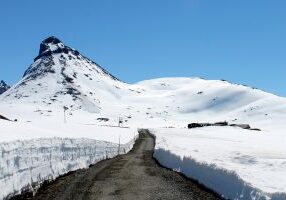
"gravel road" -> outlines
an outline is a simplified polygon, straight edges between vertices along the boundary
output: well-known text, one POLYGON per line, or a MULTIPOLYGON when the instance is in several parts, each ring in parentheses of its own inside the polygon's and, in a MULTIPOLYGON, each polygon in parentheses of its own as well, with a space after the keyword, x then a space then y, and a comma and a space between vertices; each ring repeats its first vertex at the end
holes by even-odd
POLYGON ((152 158, 154 147, 154 139, 149 135, 147 129, 140 131, 140 137, 135 144, 133 150, 125 155, 121 155, 113 159, 102 161, 93 166, 88 169, 79 170, 62 177, 42 188, 38 192, 32 199, 37 200, 87 200, 91 199, 104 200, 142 200, 148 199, 152 200, 159 199, 165 200, 172 199, 184 200, 182 199, 207 200, 220 199, 218 196, 201 186, 177 173, 162 167, 152 158))

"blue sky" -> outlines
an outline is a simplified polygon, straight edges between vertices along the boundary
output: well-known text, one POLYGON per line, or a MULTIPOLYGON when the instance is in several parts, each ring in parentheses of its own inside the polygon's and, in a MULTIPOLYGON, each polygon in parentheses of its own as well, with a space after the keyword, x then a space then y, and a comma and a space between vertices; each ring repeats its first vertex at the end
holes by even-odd
POLYGON ((31 0, 23 1, 10 0, 0 2, 0 78, 12 84, 18 81, 27 67, 31 64, 39 49, 40 42, 48 36, 53 35, 59 38, 66 44, 77 49, 86 56, 98 63, 122 80, 131 83, 150 78, 179 76, 190 77, 198 76, 208 79, 225 79, 232 82, 250 85, 286 97, 286 0, 280 0, 176 0, 146 0, 142 1, 130 0, 112 0, 99 1, 84 0, 80 1, 64 0, 35 1, 31 0))

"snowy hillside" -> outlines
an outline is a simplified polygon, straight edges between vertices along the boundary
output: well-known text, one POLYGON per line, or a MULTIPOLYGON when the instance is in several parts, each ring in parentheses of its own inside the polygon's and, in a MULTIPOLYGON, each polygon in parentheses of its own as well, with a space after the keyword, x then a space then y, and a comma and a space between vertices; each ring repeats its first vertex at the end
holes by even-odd
MULTIPOLYGON (((27 69, 21 81, 15 85, 6 93, 0 97, 1 104, 10 104, 12 109, 19 105, 22 110, 24 105, 38 114, 53 116, 53 109, 62 110, 63 105, 67 107, 71 117, 74 112, 88 112, 111 118, 116 121, 119 116, 126 118, 130 124, 145 126, 147 120, 148 126, 157 125, 159 121, 162 126, 180 125, 185 127, 188 122, 213 121, 234 121, 238 123, 249 123, 262 129, 269 123, 281 126, 280 119, 273 120, 277 114, 286 112, 285 99, 259 90, 218 80, 205 80, 197 78, 164 78, 145 81, 134 84, 127 84, 120 81, 97 64, 82 55, 78 51, 68 47, 55 37, 49 37, 41 43, 39 54, 35 59, 33 64, 27 69)), ((12 118, 17 118, 18 114, 14 110, 12 118)), ((30 118, 31 114, 27 113, 26 117, 30 118)), ((3 109, 9 115, 9 110, 3 109)), ((19 115, 25 114, 20 111, 19 115)))
POLYGON ((0 82, 0 95, 6 91, 10 88, 10 86, 6 84, 2 79, 0 82))
MULTIPOLYGON (((158 135, 158 149, 169 151, 179 157, 191 157, 199 162, 207 162, 208 166, 215 166, 230 173, 234 172, 241 178, 243 183, 248 184, 271 197, 271 193, 286 192, 286 180, 281 177, 278 185, 277 178, 285 175, 286 152, 284 131, 286 127, 286 99, 256 89, 218 80, 206 80, 198 78, 163 78, 144 81, 134 84, 129 84, 122 82, 97 64, 82 55, 78 51, 67 46, 55 37, 50 37, 41 42, 39 54, 31 65, 25 72, 21 80, 0 96, 0 114, 10 119, 17 119, 17 122, 12 122, 0 120, 1 131, 0 144, 9 148, 18 140, 24 141, 33 139, 62 138, 78 139, 83 138, 103 141, 115 144, 121 139, 121 144, 129 144, 134 140, 136 128, 154 128, 154 134, 158 135), (256 157, 260 162, 251 163, 258 171, 253 172, 246 161, 240 165, 222 164, 216 160, 227 160, 220 146, 225 144, 222 139, 233 140, 245 136, 237 146, 230 145, 227 149, 230 154, 247 148, 248 156, 256 157), (262 131, 253 131, 227 127, 221 127, 203 128, 191 130, 186 129, 187 124, 193 122, 220 122, 225 121, 232 123, 245 123, 262 131), (176 142, 184 139, 193 141, 201 140, 203 145, 195 147, 198 152, 205 151, 204 147, 209 144, 215 144, 215 149, 209 149, 212 153, 212 159, 204 159, 202 154, 194 154, 194 149, 176 142), (273 173, 273 180, 266 174, 260 173, 261 179, 248 178, 255 176, 256 172, 272 170, 271 165, 280 172, 273 173), (123 124, 126 128, 112 127, 118 125, 118 118, 123 118, 123 124), (255 143, 255 148, 248 143, 248 139, 255 143), (221 138, 217 140, 209 140, 209 137, 221 138), (267 179, 269 184, 260 183, 267 179), (193 139, 193 132, 199 135, 193 139), (172 137, 167 136, 170 130, 172 137), (160 129, 169 127, 176 129, 160 129), (262 157, 266 157, 267 161, 263 161, 262 157), (285 183, 285 187, 281 187, 281 183, 285 183), (269 142, 264 143, 267 137, 269 142), (272 189, 266 189, 272 185, 272 189), (200 137, 205 134, 209 136, 200 137), (178 140, 173 140, 174 136, 178 140)), ((5 176, 0 172, 0 183, 5 183, 5 176)), ((20 170, 15 163, 15 171, 20 170)), ((51 145, 59 141, 55 139, 51 145)), ((213 190, 218 189, 209 185, 213 190)), ((244 199, 243 195, 240 199, 244 199)))

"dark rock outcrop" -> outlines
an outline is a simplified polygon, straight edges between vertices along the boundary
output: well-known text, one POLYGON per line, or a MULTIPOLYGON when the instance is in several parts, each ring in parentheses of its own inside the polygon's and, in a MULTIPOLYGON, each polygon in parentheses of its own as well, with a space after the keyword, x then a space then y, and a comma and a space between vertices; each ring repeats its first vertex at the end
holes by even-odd
POLYGON ((230 126, 238 127, 244 129, 251 129, 250 125, 248 124, 231 124, 230 126))
POLYGON ((52 54, 56 54, 63 53, 67 54, 70 52, 75 55, 79 55, 79 52, 76 50, 69 47, 65 45, 57 38, 53 36, 47 38, 41 42, 40 46, 39 55, 33 60, 35 61, 43 57, 47 56, 51 56, 52 54))
POLYGON ((191 129, 192 128, 196 128, 208 126, 212 126, 211 125, 210 123, 190 123, 189 125, 188 123, 188 128, 191 129))
POLYGON ((1 115, 0 114, 0 119, 2 120, 13 121, 9 119, 1 115))
POLYGON ((188 124, 188 127, 189 129, 196 128, 211 126, 229 126, 236 127, 244 129, 257 131, 261 131, 260 129, 256 128, 250 128, 252 127, 248 124, 229 124, 228 122, 224 121, 225 122, 208 123, 192 123, 188 124))
POLYGON ((6 84, 2 79, 0 82, 0 95, 6 91, 10 88, 10 86, 6 84))

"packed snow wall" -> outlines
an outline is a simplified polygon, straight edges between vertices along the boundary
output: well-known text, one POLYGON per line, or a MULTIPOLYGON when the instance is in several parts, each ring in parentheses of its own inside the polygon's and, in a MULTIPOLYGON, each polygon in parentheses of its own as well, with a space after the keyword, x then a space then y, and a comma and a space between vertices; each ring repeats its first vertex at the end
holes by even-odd
POLYGON ((241 200, 245 199, 258 200, 256 199, 263 200, 269 199, 268 197, 263 195, 261 192, 256 190, 249 185, 246 184, 234 173, 229 172, 225 170, 216 168, 216 166, 212 166, 202 163, 197 163, 194 159, 185 157, 181 158, 167 150, 161 149, 156 149, 154 153, 154 158, 156 158, 160 164, 174 170, 179 172, 195 180, 218 193, 219 194, 228 199, 232 199, 241 200))
POLYGON ((165 146, 160 145, 160 142, 167 139, 160 136, 158 138, 156 135, 156 131, 153 130, 151 133, 155 139, 155 147, 153 156, 161 165, 178 172, 184 174, 185 176, 197 181, 201 184, 227 199, 240 200, 286 200, 286 194, 277 192, 273 193, 268 193, 259 189, 255 187, 251 184, 245 181, 234 171, 227 170, 219 167, 214 164, 209 164, 205 162, 199 162, 195 159, 190 156, 182 156, 176 151, 179 149, 170 148, 169 144, 165 146))
POLYGON ((117 155, 126 153, 132 149, 134 142, 133 138, 129 143, 120 145, 112 143, 89 139, 49 138, 51 139, 36 139, 21 141, 17 141, 6 143, 0 143, 0 199, 8 198, 19 193, 27 191, 31 191, 35 192, 42 183, 47 180, 53 180, 59 176, 71 171, 77 170, 77 169, 89 167, 89 165, 94 164, 101 160, 114 157, 117 155))

